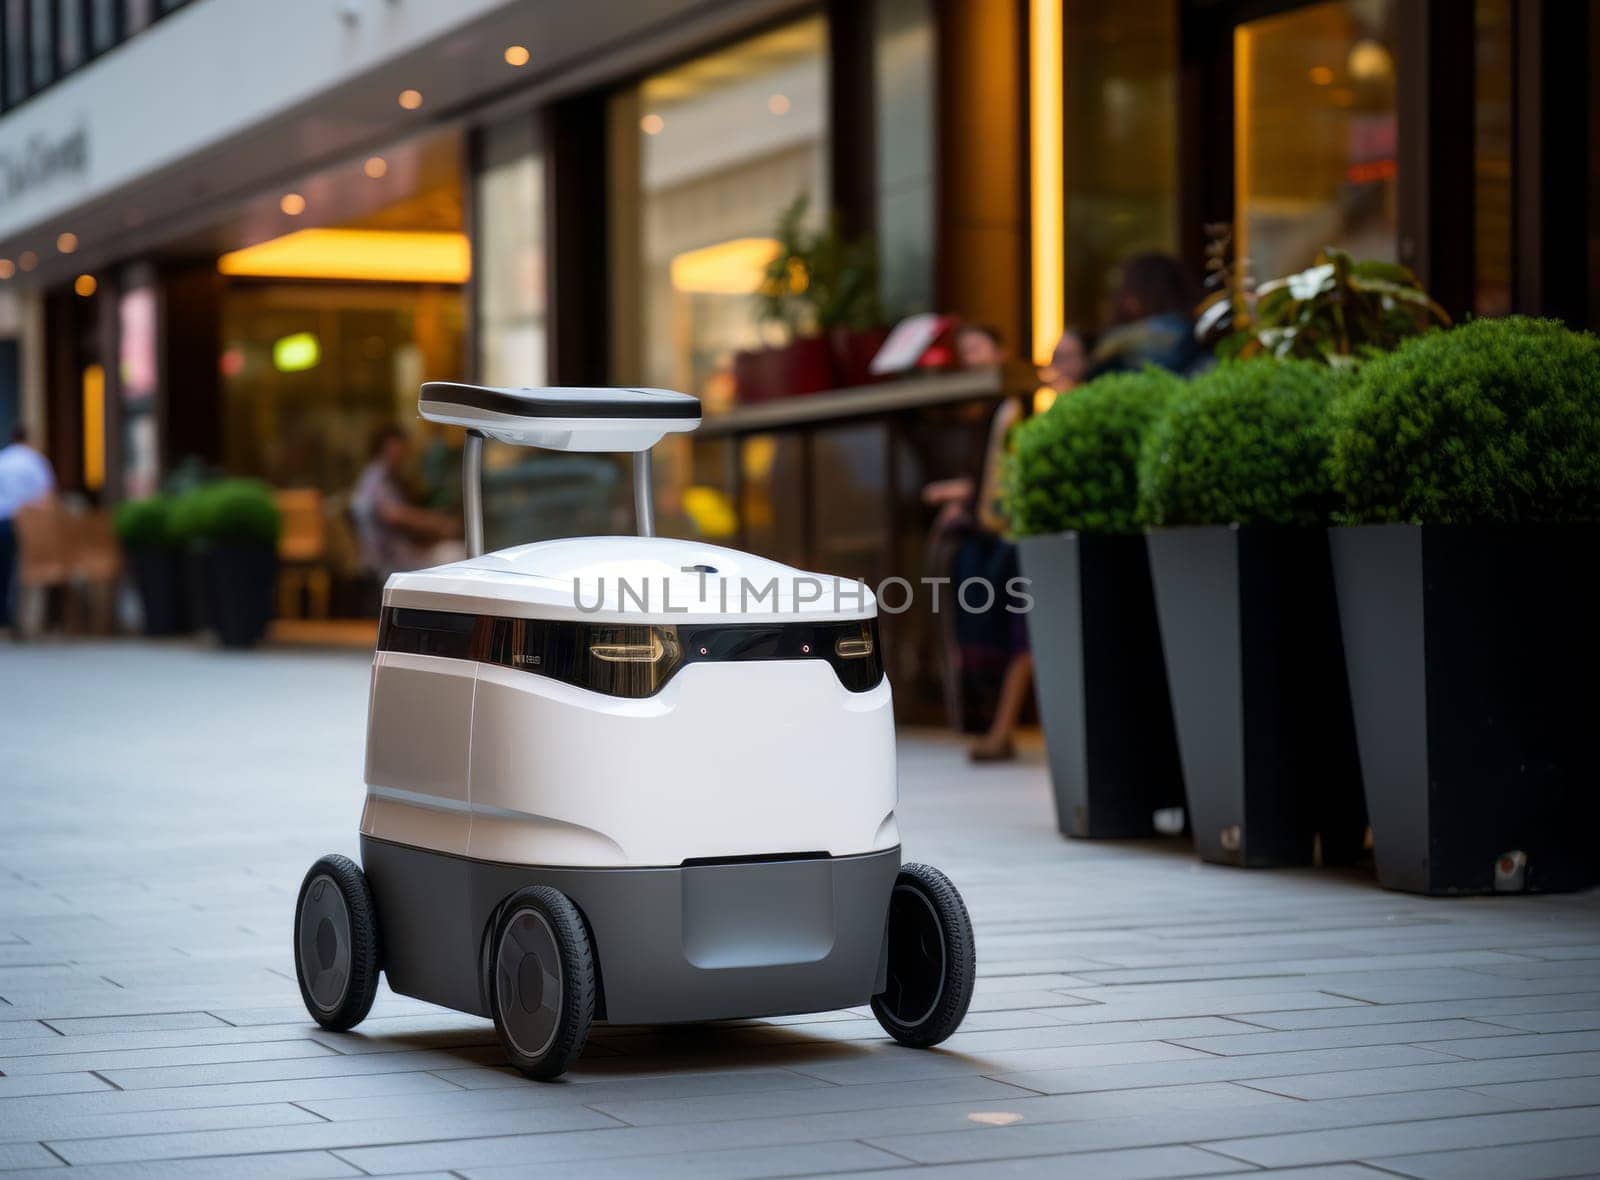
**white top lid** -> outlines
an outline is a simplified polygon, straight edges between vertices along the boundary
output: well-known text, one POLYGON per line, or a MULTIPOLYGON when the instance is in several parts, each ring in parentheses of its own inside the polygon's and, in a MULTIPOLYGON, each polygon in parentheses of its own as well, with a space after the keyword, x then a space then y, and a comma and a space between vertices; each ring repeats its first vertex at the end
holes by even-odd
POLYGON ((700 401, 691 395, 663 389, 579 387, 491 387, 452 382, 427 382, 422 387, 418 410, 426 420, 470 428, 505 443, 564 451, 609 452, 648 450, 666 434, 696 430, 700 422, 700 401))
POLYGON ((801 618, 812 622, 875 617, 878 611, 873 591, 855 580, 803 571, 758 556, 700 542, 656 537, 593 537, 538 542, 498 551, 432 569, 393 575, 384 590, 384 605, 534 618, 577 619, 597 622, 750 623, 801 618))

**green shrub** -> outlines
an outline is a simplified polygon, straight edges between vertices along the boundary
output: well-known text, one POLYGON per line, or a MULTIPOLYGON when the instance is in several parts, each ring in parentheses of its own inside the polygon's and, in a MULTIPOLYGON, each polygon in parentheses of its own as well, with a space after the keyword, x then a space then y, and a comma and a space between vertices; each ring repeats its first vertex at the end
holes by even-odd
POLYGON ((175 538, 187 542, 204 542, 253 540, 276 544, 281 526, 281 518, 269 486, 256 479, 225 479, 189 489, 176 496, 171 515, 171 527, 175 538))
POLYGON ((1600 520, 1600 340, 1550 321, 1513 317, 1481 320, 1418 337, 1364 366, 1335 413, 1330 471, 1353 522, 1498 523, 1600 520))
POLYGON ((1330 438, 1330 402, 1348 379, 1344 372, 1316 362, 1256 360, 1226 362, 1177 392, 1147 435, 1140 463, 1140 518, 1149 525, 1196 525, 1242 523, 1315 525, 1327 523, 1338 503, 1327 467, 1330 438))
POLYGON ((1151 367, 1140 372, 1107 374, 1057 399, 1048 411, 1020 424, 1014 434, 1014 448, 1006 464, 1004 496, 1012 529, 1018 536, 1071 530, 1107 533, 1136 532, 1138 491, 1137 468, 1143 437, 1170 397, 1182 389, 1182 382, 1171 374, 1151 367))
POLYGON ((171 520, 173 504, 171 497, 157 495, 139 499, 125 501, 115 508, 113 516, 114 529, 124 546, 131 549, 165 547, 174 543, 171 520))

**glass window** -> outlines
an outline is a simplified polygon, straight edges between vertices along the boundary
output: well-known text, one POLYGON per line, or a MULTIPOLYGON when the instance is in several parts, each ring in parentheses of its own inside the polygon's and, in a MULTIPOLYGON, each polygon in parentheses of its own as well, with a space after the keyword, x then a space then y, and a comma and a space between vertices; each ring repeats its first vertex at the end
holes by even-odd
POLYGON ((1513 264, 1512 259, 1513 222, 1512 213, 1513 75, 1512 0, 1477 0, 1475 7, 1475 204, 1474 208, 1475 282, 1474 311, 1483 316, 1507 315, 1512 309, 1513 264))
POLYGON ((29 18, 29 32, 32 88, 36 90, 48 84, 54 76, 53 27, 51 0, 32 0, 29 18))
POLYGON ((1259 281, 1305 268, 1323 246, 1336 245, 1364 258, 1395 259, 1397 243, 1396 85, 1392 25, 1397 0, 1331 0, 1241 25, 1235 31, 1236 246, 1259 281))
POLYGON ((145 28, 151 22, 153 0, 122 0, 124 21, 123 36, 131 36, 145 28))
POLYGON ((20 101, 29 93, 28 78, 27 5, 29 0, 5 0, 4 16, 5 56, 5 99, 7 106, 20 101))
POLYGON ((754 293, 778 245, 773 237, 780 214, 799 197, 808 197, 813 222, 828 210, 826 20, 817 16, 752 38, 646 79, 641 85, 617 96, 612 109, 614 176, 628 178, 614 188, 613 227, 619 226, 613 290, 620 299, 613 324, 617 340, 613 378, 696 392, 713 411, 731 401, 733 352, 758 346, 763 340, 754 293))
POLYGON ((119 10, 119 0, 91 0, 90 7, 91 31, 90 37, 91 53, 96 54, 104 52, 117 44, 119 31, 117 25, 119 10))
POLYGON ((84 62, 85 52, 83 21, 84 11, 82 0, 59 0, 56 6, 57 20, 57 62, 59 75, 66 75, 84 62))
POLYGON ((932 310, 934 298, 936 59, 935 25, 930 0, 880 0, 875 7, 875 84, 877 171, 877 218, 882 295, 886 317, 891 321, 916 311, 932 310))
POLYGON ((486 130, 482 146, 483 165, 476 184, 477 275, 479 375, 486 384, 514 386, 543 384, 547 377, 545 212, 543 159, 537 149, 532 115, 486 130))
POLYGON ((1123 0, 1067 0, 1063 11, 1066 209, 1065 320, 1081 330, 1101 324, 1119 264, 1132 255, 1154 251, 1176 253, 1177 5, 1130 4, 1123 0))

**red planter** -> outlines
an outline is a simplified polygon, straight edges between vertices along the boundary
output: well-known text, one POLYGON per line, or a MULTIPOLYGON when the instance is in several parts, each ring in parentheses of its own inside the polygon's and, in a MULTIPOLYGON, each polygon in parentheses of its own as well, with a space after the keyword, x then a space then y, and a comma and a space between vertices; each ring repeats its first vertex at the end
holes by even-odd
POLYGON ((887 338, 888 328, 835 328, 830 330, 828 338, 833 360, 835 382, 838 388, 869 384, 879 379, 870 372, 869 365, 887 338))

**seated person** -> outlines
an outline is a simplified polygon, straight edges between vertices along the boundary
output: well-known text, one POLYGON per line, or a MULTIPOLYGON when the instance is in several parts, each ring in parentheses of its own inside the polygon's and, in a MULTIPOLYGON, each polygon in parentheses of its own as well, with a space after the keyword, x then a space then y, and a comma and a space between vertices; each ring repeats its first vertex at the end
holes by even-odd
POLYGON ((359 545, 362 571, 385 580, 390 573, 428 567, 463 558, 466 552, 460 540, 464 529, 458 516, 415 506, 405 490, 406 469, 410 456, 409 438, 398 426, 390 425, 380 428, 374 436, 370 460, 363 471, 352 494, 350 507, 359 545))

